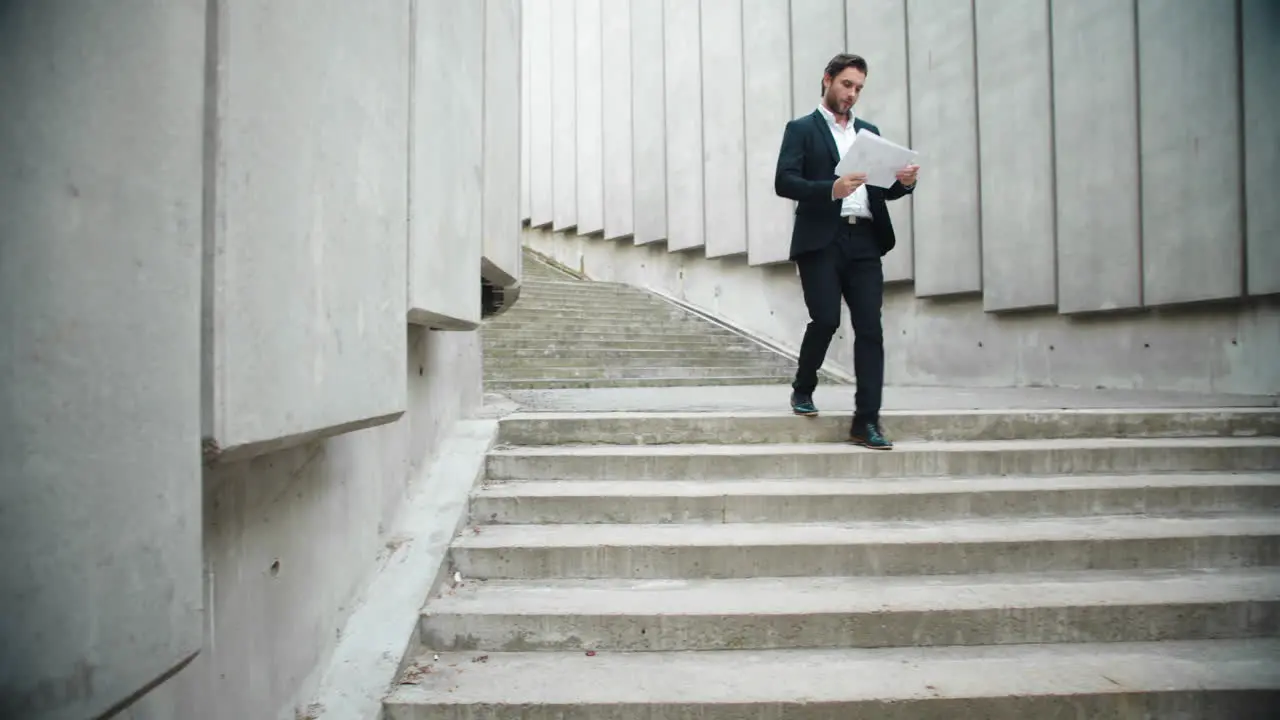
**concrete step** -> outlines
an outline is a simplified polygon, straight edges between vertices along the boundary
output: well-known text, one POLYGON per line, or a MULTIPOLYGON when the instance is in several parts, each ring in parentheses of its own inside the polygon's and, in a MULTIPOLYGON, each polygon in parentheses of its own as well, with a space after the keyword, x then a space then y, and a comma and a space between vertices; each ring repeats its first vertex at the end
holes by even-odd
MULTIPOLYGON (((991 410, 884 411, 882 419, 888 433, 897 440, 985 440, 1215 436, 1224 437, 1280 437, 1280 408, 1173 409, 991 410)), ((503 418, 500 425, 500 442, 515 445, 597 444, 648 445, 683 443, 731 444, 840 442, 846 439, 850 422, 849 413, 833 413, 816 418, 798 418, 786 410, 768 413, 520 413, 503 418)), ((783 392, 778 398, 779 409, 786 408, 789 395, 783 392)), ((778 356, 785 366, 794 370, 794 361, 778 356)))
POLYGON ((430 603, 420 622, 423 648, 444 651, 540 651, 587 650, 639 652, 809 648, 858 648, 1039 643, 1135 642, 1273 637, 1280 633, 1280 568, 1251 568, 1225 571, 1115 571, 1008 575, 874 578, 825 577, 671 581, 599 580, 541 581, 466 581, 430 603))
POLYGON ((486 362, 492 359, 503 360, 522 358, 557 358, 575 363, 582 361, 595 365, 603 361, 612 362, 624 360, 634 360, 640 362, 650 359, 682 360, 687 358, 692 362, 718 358, 726 360, 748 359, 755 357, 778 357, 776 353, 757 345, 740 343, 732 345, 716 345, 712 348, 693 346, 687 350, 678 345, 664 344, 644 347, 611 349, 550 346, 534 347, 518 347, 494 350, 485 354, 486 362))
POLYGON ((1092 720, 1264 720, 1280 703, 1280 640, 1217 640, 1211 641, 915 648, 644 653, 444 653, 436 661, 430 653, 413 663, 385 703, 387 720, 822 720, 1018 720, 1083 717, 1092 720))
POLYGON ((691 478, 710 480, 808 478, 859 478, 1018 475, 1059 475, 1089 473, 1123 474, 1127 473, 1269 471, 1280 468, 1280 438, 1204 438, 1102 439, 930 442, 901 442, 893 451, 877 451, 846 444, 766 444, 538 447, 500 448, 490 453, 486 466, 490 480, 597 480, 613 478, 635 480, 677 480, 691 478))
POLYGON ((678 378, 674 377, 635 379, 546 379, 538 380, 522 379, 500 380, 486 380, 485 387, 492 391, 513 390, 627 388, 654 387, 690 387, 756 385, 774 385, 785 386, 792 380, 792 373, 773 375, 773 376, 760 374, 697 378, 678 378))
POLYGON ((585 336, 573 338, 519 337, 493 335, 482 337, 486 357, 512 350, 535 349, 550 349, 556 352, 570 352, 583 349, 627 351, 632 350, 695 353, 717 351, 764 351, 762 347, 745 339, 707 335, 683 339, 671 339, 675 336, 665 336, 659 340, 646 339, 642 340, 585 336))
POLYGON ((581 320, 552 318, 540 319, 536 318, 528 319, 512 318, 492 321, 484 326, 484 332, 542 331, 615 332, 622 326, 631 332, 667 332, 700 333, 713 330, 722 333, 737 334, 692 316, 668 317, 639 316, 626 321, 605 319, 581 320))
POLYGON ((757 353, 738 352, 730 353, 671 353, 659 355, 627 355, 609 358, 606 362, 597 354, 566 358, 555 354, 543 354, 520 357, 506 355, 497 357, 485 356, 484 363, 486 371, 506 370, 527 367, 543 368, 547 367, 585 369, 599 369, 603 366, 610 368, 662 368, 719 366, 736 368, 750 366, 787 367, 793 370, 796 362, 780 355, 764 351, 757 353))
POLYGON ((1098 570, 1232 568, 1280 565, 1280 513, 1258 513, 1189 517, 1105 516, 1083 518, 989 519, 919 522, 764 523, 577 525, 491 525, 464 530, 454 541, 450 556, 463 577, 480 579, 611 578, 652 579, 721 579, 763 577, 940 575, 1098 570))
POLYGON ((506 378, 531 380, 540 379, 643 379, 666 378, 694 379, 751 374, 787 378, 795 371, 779 363, 759 362, 751 364, 701 366, 663 367, 623 367, 611 366, 589 367, 564 367, 526 362, 517 367, 505 368, 500 372, 495 369, 487 373, 485 377, 497 380, 506 378))
MULTIPOLYGON (((555 342, 574 342, 580 340, 591 340, 599 342, 621 341, 632 342, 666 342, 670 343, 723 341, 732 342, 749 342, 740 336, 712 326, 667 331, 631 332, 618 328, 608 331, 546 330, 539 328, 531 328, 527 330, 508 330, 491 336, 494 340, 511 342, 537 340, 545 340, 555 342)), ((490 336, 486 333, 484 340, 489 342, 490 336)))
POLYGON ((704 523, 886 521, 923 521, 1008 517, 1082 517, 1098 515, 1255 512, 1280 510, 1280 472, 1231 475, 1210 473, 1118 476, 1076 476, 866 480, 624 481, 533 481, 487 484, 477 489, 471 498, 471 517, 479 524, 704 523))
POLYGON ((530 310, 523 308, 514 309, 491 321, 486 322, 485 327, 493 326, 499 323, 509 323, 548 322, 552 321, 580 323, 587 322, 630 322, 639 319, 654 318, 693 319, 703 323, 708 322, 697 316, 672 307, 639 308, 623 310, 595 309, 556 309, 530 310))

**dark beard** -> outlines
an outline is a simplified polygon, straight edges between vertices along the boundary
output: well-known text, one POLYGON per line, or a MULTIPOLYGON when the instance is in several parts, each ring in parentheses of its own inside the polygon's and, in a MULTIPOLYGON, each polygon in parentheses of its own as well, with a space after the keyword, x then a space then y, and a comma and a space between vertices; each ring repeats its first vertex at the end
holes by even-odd
POLYGON ((842 118, 847 121, 849 120, 850 112, 842 112, 836 108, 832 107, 831 101, 824 97, 824 106, 837 118, 842 118))

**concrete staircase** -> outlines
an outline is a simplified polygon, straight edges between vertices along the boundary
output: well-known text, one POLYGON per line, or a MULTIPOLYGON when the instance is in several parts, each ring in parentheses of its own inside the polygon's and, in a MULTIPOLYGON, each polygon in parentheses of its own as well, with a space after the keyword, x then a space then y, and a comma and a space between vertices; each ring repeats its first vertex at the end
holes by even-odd
POLYGON ((455 539, 450 555, 462 580, 428 602, 419 628, 424 649, 384 704, 388 720, 1031 720, 1263 720, 1280 706, 1280 409, 895 411, 885 415, 898 449, 881 453, 841 444, 847 417, 808 420, 770 413, 518 413, 504 418, 484 484, 472 495, 471 524, 455 539))
POLYGON ((653 294, 627 285, 581 281, 525 254, 522 296, 511 310, 489 322, 483 328, 486 388, 497 393, 505 390, 787 384, 794 373, 794 362, 750 339, 711 322, 653 294))

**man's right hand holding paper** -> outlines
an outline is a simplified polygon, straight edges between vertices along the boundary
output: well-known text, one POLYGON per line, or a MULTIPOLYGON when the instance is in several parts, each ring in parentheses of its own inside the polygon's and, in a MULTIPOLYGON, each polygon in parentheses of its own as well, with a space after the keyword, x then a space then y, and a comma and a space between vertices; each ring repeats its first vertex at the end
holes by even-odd
POLYGON ((866 182, 868 176, 864 173, 851 173, 838 178, 835 182, 832 193, 833 199, 842 200, 850 195, 866 182))

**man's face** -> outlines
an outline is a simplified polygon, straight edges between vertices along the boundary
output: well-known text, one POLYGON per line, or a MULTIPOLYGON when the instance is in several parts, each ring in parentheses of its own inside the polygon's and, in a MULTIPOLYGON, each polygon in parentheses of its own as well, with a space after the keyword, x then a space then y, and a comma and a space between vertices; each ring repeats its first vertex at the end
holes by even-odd
POLYGON ((855 68, 851 67, 845 69, 833 78, 828 75, 824 76, 824 82, 827 86, 824 101, 828 109, 837 114, 847 114, 856 103, 864 86, 866 75, 855 68))

